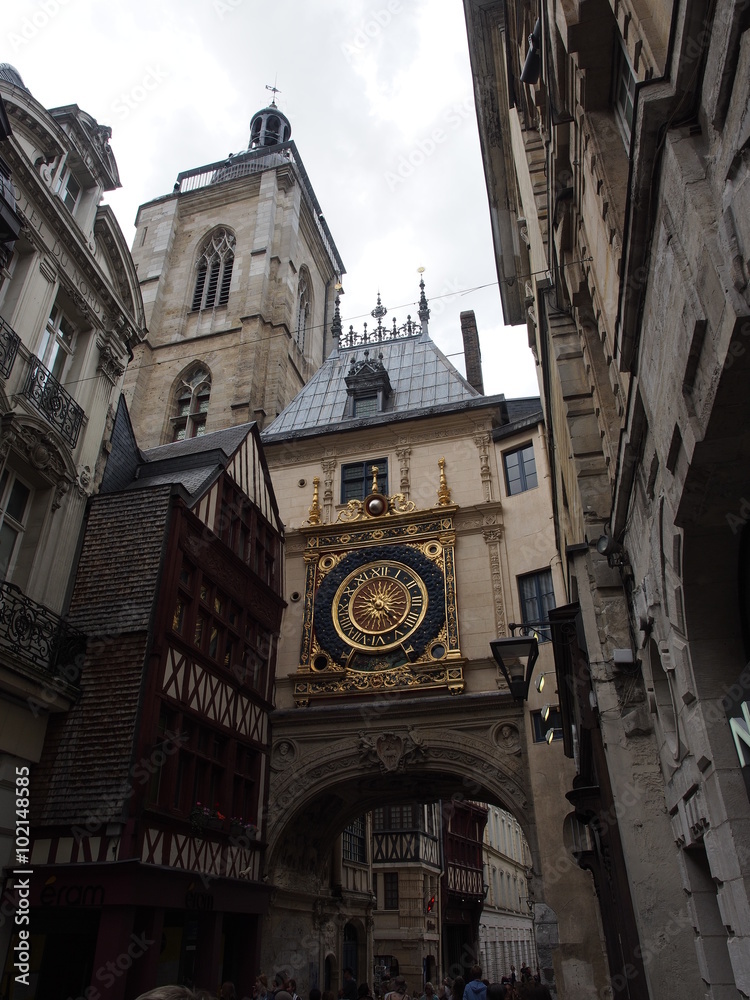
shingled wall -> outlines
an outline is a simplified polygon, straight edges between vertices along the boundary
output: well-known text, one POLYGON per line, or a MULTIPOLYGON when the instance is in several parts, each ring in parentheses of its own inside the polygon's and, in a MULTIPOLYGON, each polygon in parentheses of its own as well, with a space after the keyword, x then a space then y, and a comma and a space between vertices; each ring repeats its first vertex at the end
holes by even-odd
POLYGON ((36 773, 36 825, 101 824, 119 818, 130 786, 130 771, 142 678, 149 643, 152 612, 158 592, 162 562, 166 544, 171 489, 167 486, 95 497, 92 501, 70 612, 70 621, 88 634, 89 644, 81 676, 81 698, 68 714, 51 716, 45 749, 36 773))

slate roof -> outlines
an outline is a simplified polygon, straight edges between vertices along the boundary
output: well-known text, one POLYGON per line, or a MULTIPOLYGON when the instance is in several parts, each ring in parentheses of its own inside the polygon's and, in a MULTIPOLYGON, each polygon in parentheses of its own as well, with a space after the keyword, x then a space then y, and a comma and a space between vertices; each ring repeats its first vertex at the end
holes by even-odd
POLYGON ((496 441, 516 433, 527 427, 533 427, 543 420, 543 414, 540 397, 522 397, 508 400, 504 403, 504 418, 503 425, 493 430, 493 439, 496 441))
POLYGON ((498 404, 505 399, 502 395, 487 397, 477 392, 458 371, 425 332, 417 336, 400 338, 369 345, 370 358, 377 358, 380 353, 393 390, 384 412, 366 417, 346 417, 347 397, 346 377, 353 357, 359 362, 363 360, 365 348, 335 350, 297 396, 261 434, 264 443, 320 433, 352 429, 432 414, 498 404))
POLYGON ((142 453, 142 463, 139 467, 136 480, 129 485, 127 489, 138 489, 145 485, 154 486, 169 484, 181 486, 189 496, 191 503, 199 499, 218 477, 247 436, 254 424, 250 422, 181 441, 155 447, 142 453))
POLYGON ((112 435, 112 451, 108 460, 99 494, 170 485, 181 487, 187 495, 186 500, 190 504, 198 500, 218 477, 255 426, 255 422, 245 423, 186 440, 167 444, 144 451, 138 449, 125 400, 121 396, 112 435))

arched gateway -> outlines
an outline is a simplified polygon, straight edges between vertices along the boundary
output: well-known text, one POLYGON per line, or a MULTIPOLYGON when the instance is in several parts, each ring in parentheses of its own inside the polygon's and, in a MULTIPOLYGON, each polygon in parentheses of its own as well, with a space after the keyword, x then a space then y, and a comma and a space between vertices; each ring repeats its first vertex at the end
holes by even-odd
MULTIPOLYGON (((492 939, 496 968, 506 973, 535 921, 536 954, 546 982, 596 988, 597 935, 590 881, 563 844, 564 784, 572 778, 556 727, 558 696, 551 676, 543 696, 533 684, 525 701, 515 701, 490 650, 490 641, 509 634, 509 622, 541 620, 566 592, 555 549, 539 401, 486 396, 456 371, 427 335, 429 309, 421 281, 417 323, 383 325, 386 309, 378 298, 372 330, 343 332, 337 299, 331 330, 336 346, 324 364, 262 436, 285 528, 285 597, 287 604, 278 652, 265 832, 264 876, 273 893, 262 930, 261 963, 265 971, 286 970, 303 990, 314 985, 344 986, 343 970, 356 953, 360 982, 404 974, 410 993, 421 992, 429 970, 465 975, 477 960, 481 910, 489 892, 495 893, 509 916, 508 937, 492 939), (531 853, 512 874, 484 871, 481 843, 487 816, 479 802, 496 804, 515 816, 531 853)), ((550 642, 543 642, 535 680, 555 673, 550 642)))
MULTIPOLYGON (((299 970, 312 962, 325 961, 341 927, 341 909, 330 892, 332 874, 327 864, 320 865, 343 828, 356 817, 388 802, 441 801, 444 818, 458 801, 472 800, 495 803, 513 814, 521 824, 531 849, 533 865, 528 886, 529 896, 542 910, 544 889, 530 779, 528 754, 524 752, 524 709, 497 691, 460 696, 397 699, 386 695, 356 707, 350 703, 280 711, 273 719, 272 774, 268 810, 268 878, 278 891, 264 931, 264 967, 299 970)), ((540 940, 539 957, 545 967, 554 968, 550 949, 540 940)))

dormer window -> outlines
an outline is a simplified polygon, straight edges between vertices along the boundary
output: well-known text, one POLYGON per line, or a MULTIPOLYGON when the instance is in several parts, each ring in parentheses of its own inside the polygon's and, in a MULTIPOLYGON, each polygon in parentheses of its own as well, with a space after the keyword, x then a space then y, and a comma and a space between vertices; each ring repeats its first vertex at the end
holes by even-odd
POLYGON ((382 361, 382 352, 376 360, 370 358, 368 349, 364 349, 363 359, 359 361, 352 355, 349 370, 345 378, 347 389, 347 404, 345 416, 362 418, 373 416, 385 411, 392 389, 388 375, 382 361))
POLYGON ((81 192, 81 187, 72 172, 69 172, 66 180, 60 193, 63 201, 65 205, 72 214, 79 200, 81 192))
POLYGON ((354 396, 353 404, 354 416, 363 417, 377 414, 378 410, 378 395, 374 393, 370 395, 359 397, 354 396))
POLYGON ((74 214, 76 208, 81 198, 82 190, 82 186, 67 163, 58 168, 57 175, 54 184, 54 189, 71 215, 74 214))

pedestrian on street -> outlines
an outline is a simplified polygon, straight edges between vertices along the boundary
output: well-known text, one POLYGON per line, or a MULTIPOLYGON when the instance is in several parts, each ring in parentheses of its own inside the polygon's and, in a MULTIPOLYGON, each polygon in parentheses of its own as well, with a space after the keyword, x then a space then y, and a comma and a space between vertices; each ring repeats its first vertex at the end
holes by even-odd
POLYGON ((474 965, 471 970, 471 979, 464 989, 463 1000, 487 1000, 487 987, 482 978, 482 970, 480 965, 474 965))
POLYGON ((345 967, 343 971, 343 979, 342 994, 343 1000, 357 1000, 357 986, 351 967, 345 967))

